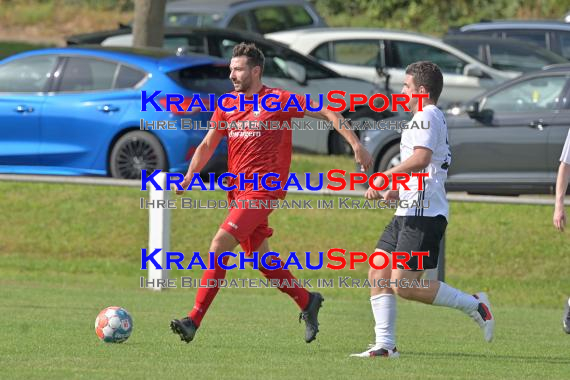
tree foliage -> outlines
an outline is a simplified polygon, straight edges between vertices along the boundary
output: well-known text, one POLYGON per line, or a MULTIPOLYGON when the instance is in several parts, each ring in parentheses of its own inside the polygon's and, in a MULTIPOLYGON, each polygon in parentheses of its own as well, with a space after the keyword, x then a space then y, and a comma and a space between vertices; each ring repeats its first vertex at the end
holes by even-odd
POLYGON ((570 0, 350 0, 316 0, 317 8, 331 26, 372 27, 407 30, 435 35, 444 35, 450 27, 457 27, 487 19, 555 19, 560 20, 570 9, 570 0))

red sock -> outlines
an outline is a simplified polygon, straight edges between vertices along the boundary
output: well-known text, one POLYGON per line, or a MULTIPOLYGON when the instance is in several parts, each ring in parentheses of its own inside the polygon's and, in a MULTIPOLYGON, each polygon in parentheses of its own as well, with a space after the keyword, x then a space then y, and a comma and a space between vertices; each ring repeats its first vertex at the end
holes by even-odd
MULTIPOLYGON (((279 281, 279 290, 289 295, 297 304, 303 311, 308 305, 310 296, 308 291, 305 289, 296 285, 292 287, 287 286, 281 287, 282 283, 283 282, 279 281)), ((295 278, 292 274, 288 269, 283 269, 283 262, 274 256, 271 258, 276 261, 275 259, 279 260, 279 269, 270 270, 262 266, 259 268, 265 278, 270 279, 286 280, 290 285, 295 278)))
MULTIPOLYGON (((197 292, 193 309, 187 314, 198 327, 215 297, 219 289, 217 285, 216 287, 200 287, 197 292)), ((201 279, 201 286, 207 286, 209 279, 216 279, 218 284, 220 279, 224 279, 226 275, 226 270, 221 268, 217 263, 217 256, 215 269, 209 269, 205 270, 201 279)), ((230 256, 224 256, 223 262, 226 266, 230 256)))

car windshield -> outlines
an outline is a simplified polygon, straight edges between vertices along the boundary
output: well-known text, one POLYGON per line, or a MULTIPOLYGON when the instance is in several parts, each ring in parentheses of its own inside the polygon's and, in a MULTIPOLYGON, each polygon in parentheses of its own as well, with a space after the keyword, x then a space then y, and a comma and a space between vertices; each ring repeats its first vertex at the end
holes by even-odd
POLYGON ((171 27, 188 26, 206 27, 211 26, 215 26, 217 22, 221 20, 224 16, 224 14, 220 12, 214 13, 203 13, 181 12, 175 13, 168 13, 165 18, 165 26, 171 27))
POLYGON ((510 46, 502 44, 498 45, 490 44, 491 66, 499 70, 508 70, 526 72, 537 70, 547 65, 567 62, 564 58, 545 50, 537 48, 533 50, 514 45, 510 46))
POLYGON ((290 79, 290 74, 283 68, 287 67, 281 63, 289 61, 304 67, 306 74, 306 79, 308 80, 325 79, 338 77, 338 74, 335 73, 328 69, 296 55, 290 54, 280 54, 277 52, 266 49, 267 53, 266 58, 265 75, 275 77, 286 78, 290 79))

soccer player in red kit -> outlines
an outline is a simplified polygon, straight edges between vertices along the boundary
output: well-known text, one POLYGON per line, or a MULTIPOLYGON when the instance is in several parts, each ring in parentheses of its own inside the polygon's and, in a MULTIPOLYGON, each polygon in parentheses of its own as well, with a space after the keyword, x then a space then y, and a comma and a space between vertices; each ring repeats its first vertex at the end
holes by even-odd
MULTIPOLYGON (((226 112, 217 107, 211 119, 216 122, 244 122, 256 121, 266 122, 275 121, 291 123, 291 118, 301 118, 305 115, 331 121, 340 134, 348 141, 354 150, 355 160, 365 169, 372 163, 371 157, 352 130, 340 127, 342 116, 323 107, 321 111, 313 112, 306 110, 305 96, 294 95, 304 112, 293 106, 285 113, 283 109, 291 94, 285 90, 265 87, 261 80, 264 64, 264 54, 253 44, 241 43, 234 47, 230 67, 230 78, 233 83, 237 99, 225 98, 222 103, 226 109, 236 106, 236 110, 226 112), (242 92, 247 100, 253 100, 253 94, 258 94, 259 102, 266 94, 276 94, 280 99, 269 99, 266 105, 272 107, 271 102, 281 102, 281 108, 273 113, 260 107, 255 113, 253 104, 245 104, 244 111, 239 111, 239 96, 242 92)), ((201 171, 224 136, 228 138, 228 171, 234 174, 245 173, 245 178, 252 179, 254 173, 258 173, 260 178, 265 174, 273 172, 279 174, 279 180, 285 183, 289 174, 292 148, 292 129, 258 128, 249 129, 247 127, 236 129, 211 129, 195 152, 182 185, 185 190, 190 184, 194 174, 201 171)), ((272 210, 261 208, 249 208, 245 202, 245 208, 232 208, 212 240, 209 251, 218 255, 226 251, 232 251, 239 243, 249 256, 255 251, 259 252, 259 257, 269 251, 268 238, 273 235, 268 223, 268 217, 272 210)), ((315 339, 318 332, 318 313, 324 299, 318 292, 309 292, 301 287, 279 286, 280 290, 290 296, 301 310, 300 318, 306 323, 305 341, 309 343, 315 339)), ((202 320, 218 291, 218 287, 200 287, 197 292, 194 307, 187 317, 171 321, 171 328, 185 343, 192 341, 202 320)), ((238 187, 228 193, 228 200, 267 200, 284 198, 286 194, 283 190, 269 191, 264 189, 254 190, 251 183, 244 183, 244 190, 240 191, 239 177, 227 184, 238 187)), ((260 264, 259 269, 266 278, 279 281, 279 284, 291 284, 294 277, 280 262, 278 269, 270 270, 260 264)), ((222 267, 204 270, 201 282, 204 286, 211 279, 225 279, 226 272, 222 267)), ((267 261, 278 260, 276 256, 267 261)), ((180 196, 185 191, 176 191, 180 196)), ((229 256, 224 256, 225 264, 229 256)))

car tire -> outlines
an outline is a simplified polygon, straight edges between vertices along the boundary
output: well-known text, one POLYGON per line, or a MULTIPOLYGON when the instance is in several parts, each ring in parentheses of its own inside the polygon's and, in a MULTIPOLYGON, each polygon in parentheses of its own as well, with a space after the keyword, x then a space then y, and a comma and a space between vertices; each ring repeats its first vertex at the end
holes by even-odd
MULTIPOLYGON (((352 155, 353 151, 351 147, 345 139, 335 130, 331 132, 330 139, 329 150, 330 154, 337 155, 352 155)), ((345 117, 352 121, 350 122, 359 121, 361 125, 364 121, 374 122, 383 119, 383 115, 371 110, 370 108, 359 108, 354 112, 345 114, 345 117)), ((353 130, 359 138, 360 134, 358 130, 353 130)))
MULTIPOLYGON (((329 153, 332 155, 352 155, 353 153, 352 147, 348 143, 336 130, 331 131, 329 144, 329 153)), ((354 132, 358 135, 358 131, 354 132)))
POLYGON ((384 153, 380 159, 378 165, 377 172, 384 172, 389 169, 401 163, 400 148, 399 144, 395 144, 388 148, 384 153))
POLYGON ((130 179, 141 179, 141 169, 152 171, 156 169, 167 170, 167 162, 166 155, 162 146, 158 139, 150 133, 142 131, 131 131, 120 137, 116 142, 111 150, 109 166, 111 176, 115 178, 130 179))

